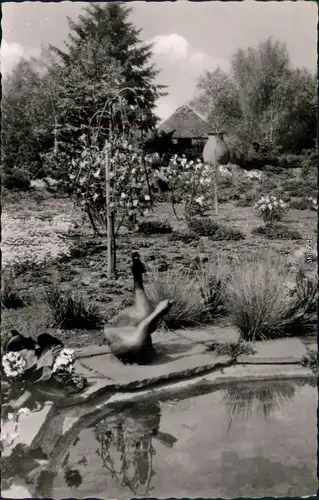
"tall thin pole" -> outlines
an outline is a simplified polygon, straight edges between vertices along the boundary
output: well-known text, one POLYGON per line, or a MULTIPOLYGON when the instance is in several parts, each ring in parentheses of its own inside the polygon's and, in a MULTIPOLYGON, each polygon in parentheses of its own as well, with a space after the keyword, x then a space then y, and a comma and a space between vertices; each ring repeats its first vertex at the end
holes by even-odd
POLYGON ((106 206, 107 228, 107 273, 108 279, 111 279, 113 274, 113 252, 112 245, 113 241, 112 234, 112 217, 110 203, 110 186, 109 163, 109 145, 107 140, 105 146, 105 171, 106 187, 105 185, 106 191, 106 206))
POLYGON ((214 201, 215 211, 215 215, 218 215, 218 182, 217 173, 218 165, 215 163, 213 166, 214 171, 213 175, 214 183, 214 201))

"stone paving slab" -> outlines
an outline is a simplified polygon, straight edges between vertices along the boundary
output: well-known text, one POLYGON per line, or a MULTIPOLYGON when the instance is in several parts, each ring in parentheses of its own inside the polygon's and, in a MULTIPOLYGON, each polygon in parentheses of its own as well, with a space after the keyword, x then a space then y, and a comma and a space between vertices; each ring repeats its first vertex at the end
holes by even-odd
POLYGON ((268 360, 268 363, 282 363, 284 359, 290 362, 294 362, 298 363, 302 357, 306 353, 306 349, 303 343, 297 338, 283 338, 285 339, 280 339, 258 342, 251 345, 256 352, 252 355, 240 357, 238 359, 238 363, 247 362, 254 359, 256 364, 258 359, 261 360, 268 360))
POLYGON ((248 355, 246 356, 240 356, 238 359, 238 363, 245 365, 251 364, 258 365, 285 365, 298 364, 300 361, 302 356, 288 357, 289 356, 272 358, 266 357, 262 358, 255 355, 248 355))
POLYGON ((239 331, 235 327, 231 326, 218 326, 213 325, 203 329, 179 330, 176 333, 183 337, 187 338, 192 341, 197 342, 207 343, 214 342, 221 342, 225 343, 232 342, 237 342, 239 339, 239 331))

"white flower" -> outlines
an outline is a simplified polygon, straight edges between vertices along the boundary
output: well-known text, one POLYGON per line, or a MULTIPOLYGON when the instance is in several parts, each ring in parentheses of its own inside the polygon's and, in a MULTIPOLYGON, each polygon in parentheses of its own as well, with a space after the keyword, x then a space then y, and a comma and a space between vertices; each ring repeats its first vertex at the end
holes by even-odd
POLYGON ((0 440, 0 441, 4 441, 7 440, 8 436, 7 432, 6 432, 4 428, 3 430, 3 424, 1 424, 0 440))
POLYGON ((122 191, 121 196, 122 199, 126 199, 127 197, 127 195, 123 192, 122 191))
POLYGON ((201 205, 202 205, 204 200, 204 196, 202 195, 198 197, 195 199, 195 202, 201 205))
POLYGON ((30 415, 30 413, 31 413, 29 408, 25 407, 21 408, 20 408, 17 413, 18 413, 18 415, 22 414, 26 415, 30 415))
POLYGON ((266 205, 264 204, 263 204, 259 207, 261 211, 264 211, 266 209, 266 205))
POLYGON ((187 159, 186 158, 182 158, 180 162, 182 166, 185 166, 187 163, 187 159))
POLYGON ((138 199, 134 199, 133 202, 133 206, 136 207, 137 206, 139 202, 138 199))
POLYGON ((79 179, 79 184, 82 185, 84 184, 87 178, 85 177, 87 176, 84 176, 79 179))
POLYGON ((268 206, 269 210, 273 210, 271 209, 273 208, 271 204, 269 202, 268 206))
POLYGON ((97 178, 100 176, 100 169, 97 170, 97 171, 93 173, 93 175, 96 179, 97 178))
POLYGON ((145 200, 148 201, 150 200, 150 197, 147 193, 144 197, 145 200))
POLYGON ((74 365, 75 355, 73 350, 65 348, 66 349, 62 349, 62 350, 56 358, 53 367, 53 372, 57 371, 62 367, 68 370, 69 371, 73 371, 74 367, 74 365))
POLYGON ((23 356, 20 352, 10 352, 3 356, 3 360, 2 362, 3 368, 7 377, 15 377, 22 374, 27 366, 27 362, 23 356))

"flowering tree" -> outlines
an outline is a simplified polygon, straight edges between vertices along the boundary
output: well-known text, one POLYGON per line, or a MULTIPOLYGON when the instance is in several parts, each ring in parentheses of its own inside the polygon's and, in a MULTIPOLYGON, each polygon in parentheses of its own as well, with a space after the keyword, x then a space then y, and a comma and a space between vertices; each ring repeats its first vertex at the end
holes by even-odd
POLYGON ((105 168, 106 156, 108 152, 110 168, 109 176, 110 188, 110 208, 116 223, 115 234, 117 234, 120 227, 124 221, 126 216, 135 215, 143 215, 150 209, 151 199, 147 184, 142 152, 138 147, 131 144, 126 140, 117 139, 110 144, 106 144, 103 149, 99 149, 96 144, 89 145, 86 138, 82 136, 83 147, 79 156, 71 161, 69 176, 70 188, 85 211, 89 210, 98 224, 106 228, 106 175, 105 168))
POLYGON ((173 194, 172 198, 173 208, 176 201, 184 203, 185 218, 195 215, 204 215, 209 207, 212 187, 213 183, 213 174, 209 165, 205 164, 198 159, 197 161, 187 161, 186 157, 174 155, 171 159, 168 166, 160 168, 157 172, 157 176, 167 182, 173 194))
POLYGON ((90 142, 85 136, 81 137, 82 149, 79 155, 71 161, 69 173, 69 184, 71 192, 76 198, 82 208, 89 216, 93 226, 101 226, 108 231, 111 240, 113 260, 111 274, 116 275, 116 248, 115 243, 117 234, 123 222, 129 218, 145 215, 151 208, 152 203, 149 180, 152 174, 151 163, 151 158, 145 155, 136 141, 130 140, 118 134, 105 143, 104 147, 100 148, 96 141, 90 142), (111 218, 111 229, 109 231, 108 218, 111 218))

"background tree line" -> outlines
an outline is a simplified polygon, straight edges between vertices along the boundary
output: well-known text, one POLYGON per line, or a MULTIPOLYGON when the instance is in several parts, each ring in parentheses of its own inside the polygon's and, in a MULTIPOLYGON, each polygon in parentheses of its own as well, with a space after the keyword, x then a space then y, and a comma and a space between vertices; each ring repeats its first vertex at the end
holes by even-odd
MULTIPOLYGON (((140 135, 145 136, 155 126, 158 120, 154 113, 156 100, 164 94, 164 87, 154 83, 158 71, 151 62, 151 46, 140 41, 139 32, 128 19, 131 9, 120 3, 109 3, 102 5, 89 5, 75 22, 69 19, 69 35, 65 51, 52 46, 44 49, 40 58, 20 61, 3 83, 2 110, 2 168, 7 187, 23 185, 24 176, 35 179, 48 175, 59 178, 67 176, 69 160, 79 153, 79 137, 95 130, 99 132, 99 143, 101 147, 110 131, 123 122, 134 122, 140 135), (112 117, 106 111, 105 102, 121 90, 121 101, 112 108, 112 117), (101 113, 104 108, 103 120, 101 113)), ((201 76, 198 82, 199 95, 192 104, 206 116, 214 128, 225 130, 228 140, 241 157, 247 158, 252 148, 274 155, 299 153, 315 148, 317 128, 317 102, 316 77, 304 68, 292 68, 285 45, 268 38, 256 48, 240 49, 234 54, 228 74, 219 68, 201 76)), ((171 143, 170 137, 155 140, 155 149, 171 143)))
POLYGON ((285 45, 270 38, 256 48, 240 49, 233 55, 228 73, 218 68, 212 72, 206 72, 199 78, 198 85, 199 95, 193 103, 198 110, 206 114, 212 126, 225 131, 230 142, 243 154, 247 154, 252 144, 268 152, 300 154, 304 150, 314 148, 317 135, 317 92, 316 75, 311 74, 306 68, 293 68, 285 45))
POLYGON ((79 147, 79 138, 84 134, 98 132, 100 145, 104 144, 111 128, 121 127, 123 122, 134 123, 140 134, 146 133, 158 119, 154 113, 155 101, 164 94, 164 87, 153 83, 158 71, 151 62, 151 45, 141 42, 139 36, 140 30, 136 29, 128 19, 131 9, 121 3, 110 3, 102 5, 89 5, 75 22, 69 19, 69 35, 65 52, 51 45, 43 50, 40 59, 21 60, 3 83, 2 116, 2 168, 5 176, 20 175, 26 174, 31 178, 40 178, 46 175, 56 177, 65 175, 69 159, 76 155, 79 147), (121 100, 113 105, 111 118, 104 103, 118 92, 121 94, 121 100), (125 108, 125 118, 121 111, 125 108))

